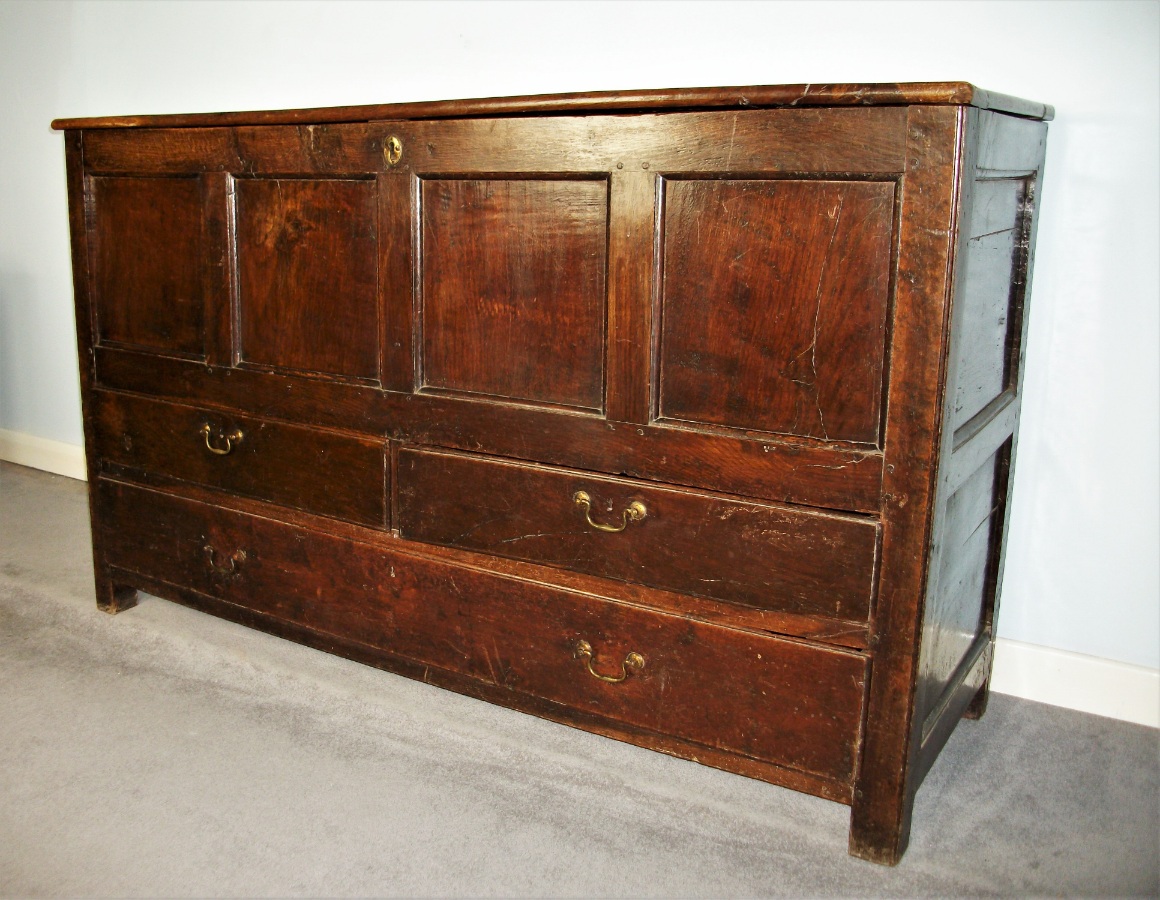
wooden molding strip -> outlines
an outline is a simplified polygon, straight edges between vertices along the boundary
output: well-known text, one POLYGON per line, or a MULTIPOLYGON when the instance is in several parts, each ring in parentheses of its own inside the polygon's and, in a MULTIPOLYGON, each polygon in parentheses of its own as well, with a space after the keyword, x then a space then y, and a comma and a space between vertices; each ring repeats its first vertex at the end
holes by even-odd
POLYGON ((106 128, 181 127, 292 124, 300 125, 418 119, 643 111, 828 106, 864 106, 920 104, 969 105, 1035 119, 1050 120, 1055 113, 1051 106, 980 89, 966 82, 877 84, 815 84, 575 93, 289 110, 56 119, 51 126, 57 130, 106 128))

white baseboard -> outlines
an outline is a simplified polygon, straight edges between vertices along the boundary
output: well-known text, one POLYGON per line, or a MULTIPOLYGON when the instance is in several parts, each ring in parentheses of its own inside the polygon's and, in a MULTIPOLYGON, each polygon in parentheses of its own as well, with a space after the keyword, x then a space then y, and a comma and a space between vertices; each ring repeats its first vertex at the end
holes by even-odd
POLYGON ((1001 638, 996 643, 991 689, 997 692, 1043 703, 1153 727, 1160 727, 1160 670, 1001 638))
POLYGON ((87 480, 86 460, 83 447, 30 435, 25 433, 0 429, 0 459, 5 461, 80 480, 87 480))
MULTIPOLYGON (((993 691, 1043 703, 1154 727, 1160 727, 1160 670, 1131 665, 1111 660, 1001 638, 996 641, 995 659, 991 682, 993 691)), ((86 480, 86 467, 83 447, 0 429, 0 459, 80 480, 86 480)))

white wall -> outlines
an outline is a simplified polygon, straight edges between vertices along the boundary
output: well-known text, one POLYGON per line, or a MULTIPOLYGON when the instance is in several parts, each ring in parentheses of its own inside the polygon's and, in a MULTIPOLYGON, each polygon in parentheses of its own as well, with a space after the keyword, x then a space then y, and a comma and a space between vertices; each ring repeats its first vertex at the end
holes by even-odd
POLYGON ((1058 119, 1051 125, 1031 315, 1024 411, 1000 636, 1157 669, 1160 664, 1160 409, 1158 339, 1160 8, 1155 2, 999 3, 429 3, 77 2, 0 4, 0 429, 79 445, 81 438, 72 319, 62 140, 47 128, 52 117, 295 107, 581 90, 769 83, 969 80, 984 87, 1056 104, 1058 119))

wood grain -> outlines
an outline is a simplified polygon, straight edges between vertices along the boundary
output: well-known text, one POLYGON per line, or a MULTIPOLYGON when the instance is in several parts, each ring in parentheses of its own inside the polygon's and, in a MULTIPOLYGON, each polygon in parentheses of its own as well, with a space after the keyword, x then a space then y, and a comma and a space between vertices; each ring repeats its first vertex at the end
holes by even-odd
MULTIPOLYGON (((868 623, 746 607, 703 597, 695 597, 656 588, 489 554, 432 544, 403 540, 391 532, 284 507, 277 510, 277 520, 314 532, 330 535, 392 552, 401 550, 410 556, 502 575, 528 583, 562 588, 575 592, 732 628, 800 638, 830 646, 861 651, 867 650, 868 623)), ((272 517, 269 503, 139 469, 130 469, 109 463, 104 466, 103 475, 108 479, 161 491, 260 518, 272 517)), ((384 478, 397 483, 388 465, 384 478)))
POLYGON ((637 110, 727 107, 744 110, 784 106, 796 107, 857 105, 964 104, 1040 119, 1052 119, 1054 111, 1051 106, 981 89, 964 82, 878 84, 812 84, 594 92, 497 98, 420 102, 292 110, 56 119, 51 126, 58 130, 70 129, 186 127, 198 125, 292 124, 501 115, 621 112, 637 110))
POLYGON ((617 479, 595 478, 589 473, 513 464, 479 457, 403 449, 399 452, 399 512, 396 526, 404 538, 472 549, 760 608, 858 621, 869 614, 878 530, 872 521, 810 513, 795 508, 766 506, 617 479), (592 528, 585 516, 610 527, 624 525, 623 512, 632 502, 643 502, 648 515, 615 535, 592 528), (578 490, 593 498, 587 514, 572 499, 578 490))
POLYGON ((914 792, 961 716, 980 716, 986 705, 1025 360, 1026 307, 1049 108, 955 84, 835 85, 596 94, 245 114, 94 120, 65 136, 97 601, 108 612, 130 607, 139 588, 364 661, 595 732, 851 803, 850 852, 894 864, 907 844, 914 792), (592 529, 615 524, 634 501, 646 514, 616 534, 592 529), (621 668, 632 651, 644 667, 621 668))
POLYGON ((315 648, 467 696, 679 758, 850 805, 851 783, 704 746, 678 737, 651 732, 624 722, 617 722, 552 701, 511 690, 354 641, 349 638, 321 632, 290 621, 242 607, 220 599, 138 573, 114 568, 110 571, 123 583, 131 583, 147 593, 315 648))
POLYGON ((127 392, 150 394, 286 420, 389 437, 398 441, 478 452, 730 493, 741 496, 870 514, 878 510, 882 472, 881 451, 684 430, 675 427, 626 425, 568 412, 445 396, 385 392, 372 388, 280 373, 235 369, 213 369, 185 361, 99 347, 96 353, 97 379, 102 386, 127 392))
POLYGON ((363 176, 386 171, 451 177, 483 173, 527 176, 532 173, 591 175, 648 171, 655 173, 860 173, 894 176, 904 170, 905 109, 892 107, 865 109, 791 109, 612 116, 577 116, 406 121, 318 126, 101 130, 86 132, 88 171, 105 174, 199 174, 213 170, 253 176, 363 176), (384 161, 383 146, 392 136, 402 142, 402 155, 395 167, 384 161))
POLYGON ((603 362, 606 297, 608 186, 604 180, 459 179, 421 181, 421 334, 423 387, 597 410, 603 407, 603 362))
POLYGON ((378 212, 378 247, 379 318, 382 329, 380 340, 380 383, 385 389, 409 393, 416 389, 413 273, 414 269, 414 243, 412 235, 412 211, 414 204, 412 179, 404 172, 377 176, 378 212))
POLYGON ((377 272, 377 207, 374 182, 349 180, 239 179, 236 184, 240 358, 245 362, 272 367, 376 380, 379 374, 377 272))
POLYGON ((652 336, 654 332, 655 234, 658 177, 644 169, 614 172, 611 177, 611 204, 609 214, 609 260, 608 327, 606 357, 607 375, 606 415, 612 420, 643 425, 652 420, 652 336))
POLYGON ((908 843, 914 788, 911 770, 916 659, 930 550, 934 480, 940 443, 951 288, 950 274, 958 212, 957 205, 965 125, 962 110, 912 106, 908 112, 908 170, 903 180, 898 278, 891 331, 892 339, 884 444, 885 464, 882 492, 883 541, 877 600, 872 619, 872 668, 865 737, 851 815, 850 854, 889 865, 898 863, 908 843))
MULTIPOLYGON (((933 564, 923 618, 923 633, 918 669, 916 704, 920 716, 931 716, 945 691, 953 686, 955 676, 988 625, 986 613, 991 604, 994 585, 995 542, 1001 531, 1004 509, 999 469, 1007 469, 998 454, 990 458, 946 499, 937 533, 933 564)), ((924 719, 924 730, 930 729, 924 719)))
POLYGON ((962 258, 964 282, 957 293, 958 302, 972 307, 963 313, 960 340, 964 343, 956 368, 950 375, 954 388, 954 414, 950 422, 952 429, 960 429, 1004 392, 1013 386, 1016 374, 1013 363, 1018 359, 1022 320, 1024 239, 1027 178, 976 179, 972 192, 971 235, 962 258))
POLYGON ((659 417, 724 425, 744 430, 791 434, 875 445, 879 436, 886 316, 889 294, 894 185, 888 182, 728 180, 672 180, 666 184, 664 205, 662 319, 659 353, 659 417))
POLYGON ((108 512, 105 522, 112 564, 323 632, 343 636, 514 691, 547 699, 612 720, 840 780, 853 776, 867 661, 858 654, 722 628, 467 570, 449 571, 445 566, 302 531, 293 527, 110 482, 101 483, 108 512), (593 678, 574 650, 581 639, 595 647, 594 669, 601 674, 617 674, 617 662, 630 652, 641 652, 645 667, 617 685, 593 678))
POLYGON ((204 263, 202 188, 197 177, 177 178, 91 178, 88 185, 91 198, 90 231, 98 341, 154 348, 204 359, 206 350, 205 327, 205 295, 202 271, 204 263))
POLYGON ((932 534, 931 560, 912 737, 911 791, 920 782, 960 718, 978 718, 986 709, 994 641, 994 622, 999 606, 1014 458, 1017 446, 1027 322, 1026 310, 1036 225, 1037 199, 1045 151, 1045 125, 973 110, 967 112, 968 137, 960 199, 961 220, 957 238, 957 267, 947 366, 948 395, 957 401, 945 405, 932 534), (1003 390, 964 422, 958 385, 976 383, 981 373, 1003 390), (987 254, 971 253, 979 238, 1003 232, 1014 221, 1013 253, 994 255, 987 273, 987 254), (978 622, 973 642, 963 647, 962 622, 978 622), (964 514, 979 521, 969 532, 964 514))
POLYGON ((377 527, 385 528, 384 442, 312 428, 287 425, 253 417, 98 391, 93 394, 93 415, 95 422, 95 447, 101 459, 122 466, 137 468, 269 501, 281 505, 377 527), (202 428, 210 425, 209 444, 219 451, 226 448, 224 437, 238 430, 244 437, 231 441, 229 452, 221 456, 209 450, 202 428))

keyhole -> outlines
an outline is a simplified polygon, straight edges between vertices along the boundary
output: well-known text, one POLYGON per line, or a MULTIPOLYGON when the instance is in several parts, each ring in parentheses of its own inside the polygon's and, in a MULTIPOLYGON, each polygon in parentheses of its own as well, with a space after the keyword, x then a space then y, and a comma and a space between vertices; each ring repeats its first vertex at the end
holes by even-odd
POLYGON ((403 149, 401 140, 395 136, 390 136, 387 141, 384 149, 384 153, 387 163, 392 166, 397 165, 401 158, 403 149))

